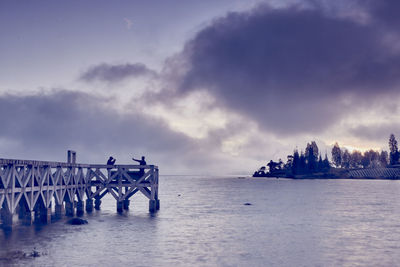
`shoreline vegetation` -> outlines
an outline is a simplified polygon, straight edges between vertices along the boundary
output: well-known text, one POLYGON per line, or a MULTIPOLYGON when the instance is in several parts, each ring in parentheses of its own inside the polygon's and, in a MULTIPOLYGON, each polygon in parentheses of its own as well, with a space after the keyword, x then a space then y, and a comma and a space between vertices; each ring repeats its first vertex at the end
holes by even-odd
POLYGON ((296 148, 291 156, 288 154, 286 164, 281 159, 277 162, 270 160, 266 166, 262 166, 258 170, 254 172, 253 177, 289 178, 296 179, 389 179, 396 180, 400 179, 400 154, 395 136, 392 133, 389 138, 389 152, 382 150, 383 151, 368 150, 363 153, 357 150, 350 151, 345 148, 341 148, 336 141, 331 151, 331 162, 326 152, 323 159, 321 154, 315 141, 308 143, 304 151, 299 152, 296 148))

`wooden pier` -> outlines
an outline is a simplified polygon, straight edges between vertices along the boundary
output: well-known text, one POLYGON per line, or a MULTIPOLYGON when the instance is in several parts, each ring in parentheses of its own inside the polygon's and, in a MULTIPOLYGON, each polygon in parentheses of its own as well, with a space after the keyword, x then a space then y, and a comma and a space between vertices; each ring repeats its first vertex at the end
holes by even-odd
POLYGON ((81 215, 86 211, 90 213, 95 209, 100 209, 102 198, 109 192, 115 199, 118 213, 129 209, 130 198, 139 191, 149 199, 149 212, 156 212, 160 207, 158 196, 158 167, 153 165, 115 165, 81 164, 76 163, 76 153, 68 150, 68 162, 59 162, 9 159, 0 159, 0 218, 4 229, 12 228, 14 214, 18 214, 18 218, 27 226, 34 222, 47 223, 51 222, 52 206, 54 202, 54 218, 60 218, 64 215, 68 216, 81 215))

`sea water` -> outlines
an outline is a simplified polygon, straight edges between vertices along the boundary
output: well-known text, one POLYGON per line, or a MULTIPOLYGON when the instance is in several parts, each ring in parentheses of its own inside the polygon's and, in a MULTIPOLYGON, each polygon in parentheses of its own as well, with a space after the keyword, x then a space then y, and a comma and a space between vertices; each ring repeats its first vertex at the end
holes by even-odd
POLYGON ((0 256, 18 250, 28 253, 35 249, 41 256, 36 258, 16 259, 6 264, 13 266, 356 266, 395 266, 400 264, 400 181, 380 180, 299 180, 262 178, 180 176, 161 176, 159 191, 162 209, 154 215, 148 214, 148 200, 139 194, 132 198, 130 211, 117 215, 114 200, 110 197, 105 198, 100 211, 84 215, 88 225, 73 226, 66 224, 65 219, 45 226, 17 226, 11 234, 0 233, 0 256))

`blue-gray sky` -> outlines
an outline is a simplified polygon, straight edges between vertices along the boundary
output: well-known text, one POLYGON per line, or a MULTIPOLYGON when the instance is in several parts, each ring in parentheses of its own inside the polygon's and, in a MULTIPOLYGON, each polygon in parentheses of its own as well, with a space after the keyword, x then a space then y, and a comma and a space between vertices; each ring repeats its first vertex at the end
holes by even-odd
POLYGON ((0 156, 8 158, 29 158, 64 160, 65 151, 70 148, 78 151, 78 157, 85 162, 102 162, 111 154, 121 163, 128 163, 131 156, 147 155, 149 162, 159 165, 165 173, 241 173, 250 172, 271 158, 285 158, 296 146, 301 150, 310 140, 316 140, 325 153, 335 141, 351 149, 386 149, 389 134, 400 131, 398 111, 400 76, 399 18, 400 6, 395 0, 341 1, 305 0, 278 1, 246 0, 190 1, 166 0, 162 1, 0 1, 0 106, 2 122, 0 130, 0 156))

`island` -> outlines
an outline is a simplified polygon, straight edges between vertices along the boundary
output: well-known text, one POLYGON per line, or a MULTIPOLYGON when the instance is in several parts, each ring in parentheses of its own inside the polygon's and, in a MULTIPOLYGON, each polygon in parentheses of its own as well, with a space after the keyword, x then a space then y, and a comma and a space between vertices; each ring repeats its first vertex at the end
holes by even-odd
POLYGON ((287 156, 287 160, 285 164, 280 158, 278 162, 271 160, 265 165, 261 167, 253 173, 253 177, 266 177, 281 178, 304 179, 400 179, 400 153, 398 150, 397 141, 393 133, 389 139, 389 153, 386 151, 376 151, 371 149, 363 152, 356 150, 349 151, 347 148, 341 148, 336 141, 331 151, 331 161, 325 152, 324 160, 315 141, 308 143, 304 152, 295 149, 293 154, 287 156))

